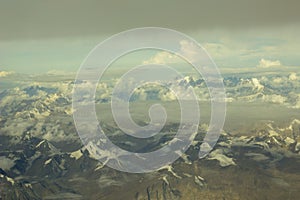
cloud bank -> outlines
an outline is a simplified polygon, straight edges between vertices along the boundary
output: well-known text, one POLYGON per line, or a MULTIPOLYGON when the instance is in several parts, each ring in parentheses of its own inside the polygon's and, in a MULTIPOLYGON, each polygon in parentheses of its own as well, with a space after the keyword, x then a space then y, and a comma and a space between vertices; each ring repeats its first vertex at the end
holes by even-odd
POLYGON ((281 62, 279 60, 273 61, 271 60, 261 59, 258 65, 256 66, 259 68, 265 68, 274 67, 281 66, 281 62))

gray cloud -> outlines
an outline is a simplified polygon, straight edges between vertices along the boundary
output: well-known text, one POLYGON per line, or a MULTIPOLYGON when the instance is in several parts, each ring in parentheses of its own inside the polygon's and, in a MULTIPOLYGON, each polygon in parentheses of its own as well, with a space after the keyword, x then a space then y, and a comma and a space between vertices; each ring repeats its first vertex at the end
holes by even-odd
POLYGON ((229 30, 290 25, 299 24, 300 14, 298 10, 300 6, 300 2, 295 0, 279 1, 281 0, 268 0, 236 1, 232 0, 224 1, 213 0, 207 1, 179 1, 175 0, 157 1, 141 1, 137 0, 131 1, 108 1, 104 0, 100 1, 93 0, 87 1, 72 0, 50 1, 40 1, 29 0, 25 1, 0 1, 0 40, 43 38, 83 36, 99 35, 116 33, 130 28, 148 26, 159 26, 176 29, 180 31, 189 31, 203 29, 229 29, 229 30))

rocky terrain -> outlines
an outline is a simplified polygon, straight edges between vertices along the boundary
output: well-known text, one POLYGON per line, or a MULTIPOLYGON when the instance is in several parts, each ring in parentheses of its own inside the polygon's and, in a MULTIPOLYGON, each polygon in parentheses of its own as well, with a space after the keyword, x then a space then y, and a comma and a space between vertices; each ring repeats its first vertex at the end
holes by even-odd
POLYGON ((287 196, 294 200, 299 194, 299 180, 300 176, 298 167, 300 163, 300 136, 299 132, 300 121, 294 120, 289 127, 280 130, 269 123, 263 133, 259 131, 255 136, 233 136, 224 132, 215 148, 206 158, 199 160, 198 154, 201 137, 203 130, 199 129, 199 134, 193 144, 183 156, 173 164, 162 168, 156 172, 145 174, 131 174, 119 172, 102 165, 83 147, 71 152, 64 151, 57 147, 47 140, 31 137, 23 138, 14 145, 8 141, 12 138, 5 136, 1 136, 2 145, 0 155, 0 169, 1 198, 6 199, 116 199, 122 195, 125 199, 197 199, 203 198, 212 199, 253 199, 248 192, 255 193, 257 198, 280 199, 287 196), (118 193, 113 192, 116 188, 118 193))

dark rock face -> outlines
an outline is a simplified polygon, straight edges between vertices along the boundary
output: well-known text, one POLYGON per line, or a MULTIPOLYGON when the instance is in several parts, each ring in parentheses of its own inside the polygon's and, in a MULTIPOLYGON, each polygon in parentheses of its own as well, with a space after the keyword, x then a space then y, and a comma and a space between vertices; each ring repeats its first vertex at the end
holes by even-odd
MULTIPOLYGON (((293 134, 284 136, 273 133, 279 130, 273 127, 269 130, 270 134, 260 136, 232 136, 225 133, 221 135, 218 143, 210 154, 200 161, 197 156, 201 142, 195 142, 182 157, 170 166, 149 174, 130 174, 119 172, 101 165, 95 160, 84 147, 74 152, 67 152, 55 147, 50 141, 33 137, 21 140, 16 144, 10 144, 11 150, 0 151, 0 156, 14 160, 14 165, 9 169, 0 169, 1 199, 52 199, 56 198, 75 199, 117 199, 121 193, 125 199, 183 199, 204 198, 217 199, 221 198, 248 199, 240 193, 244 190, 239 186, 239 182, 250 186, 261 195, 256 185, 265 184, 270 188, 265 190, 271 192, 272 187, 284 189, 289 188, 294 191, 289 195, 294 196, 298 194, 295 183, 300 177, 298 166, 300 161, 300 156, 294 149, 297 138, 291 138, 286 141, 287 137, 292 137, 293 134), (225 184, 217 177, 225 175, 230 185, 225 184), (231 192, 223 193, 229 188, 231 192), (116 190, 120 192, 112 192, 116 190)), ((286 196, 283 189, 278 198, 286 196)), ((197 136, 198 140, 202 138, 197 136)))
POLYGON ((31 184, 22 183, 14 180, 5 174, 6 173, 2 170, 0 173, 0 199, 15 200, 15 199, 26 200, 32 200, 30 199, 37 200, 41 198, 33 191, 31 184))

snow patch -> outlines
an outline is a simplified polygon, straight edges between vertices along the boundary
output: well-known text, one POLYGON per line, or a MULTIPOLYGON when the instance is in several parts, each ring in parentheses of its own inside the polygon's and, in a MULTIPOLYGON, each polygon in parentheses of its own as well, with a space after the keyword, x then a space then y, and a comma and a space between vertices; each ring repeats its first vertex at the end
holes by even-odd
POLYGON ((79 150, 72 152, 70 155, 71 158, 75 158, 77 160, 83 156, 83 155, 80 149, 79 150))
POLYGON ((36 148, 39 148, 45 141, 46 140, 42 140, 41 142, 36 145, 36 148))
POLYGON ((11 178, 6 176, 6 180, 12 184, 13 186, 15 184, 14 180, 11 178))
POLYGON ((219 161, 220 166, 222 167, 226 167, 232 165, 236 165, 236 163, 232 160, 234 159, 230 158, 223 154, 222 150, 218 149, 213 151, 209 154, 208 160, 215 160, 219 161))
POLYGON ((48 165, 52 160, 52 158, 48 159, 47 161, 45 161, 44 165, 48 165))

